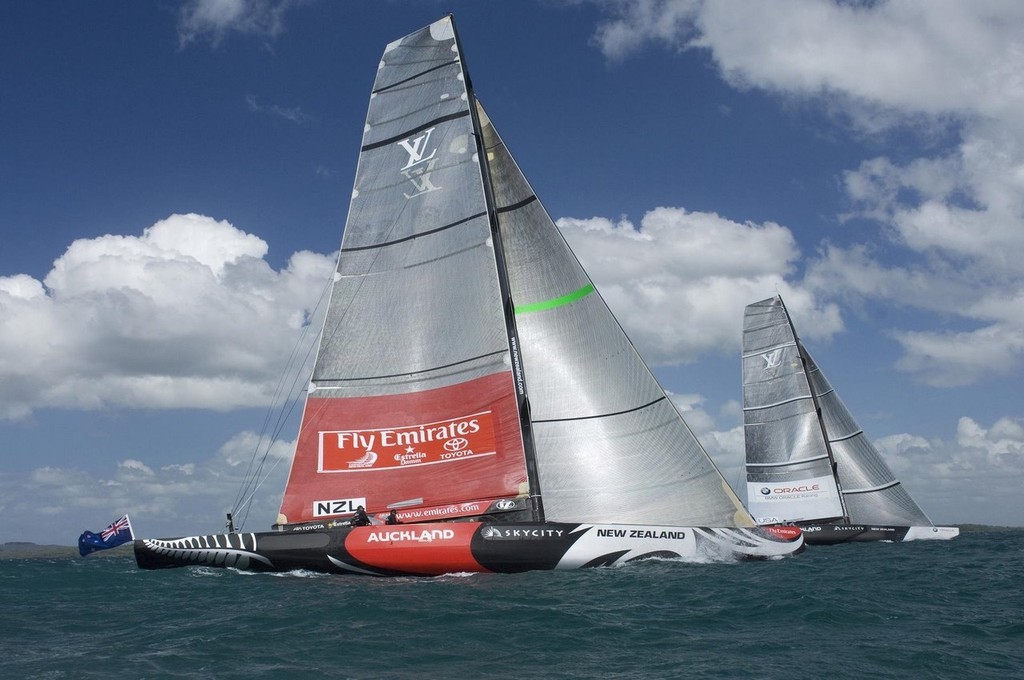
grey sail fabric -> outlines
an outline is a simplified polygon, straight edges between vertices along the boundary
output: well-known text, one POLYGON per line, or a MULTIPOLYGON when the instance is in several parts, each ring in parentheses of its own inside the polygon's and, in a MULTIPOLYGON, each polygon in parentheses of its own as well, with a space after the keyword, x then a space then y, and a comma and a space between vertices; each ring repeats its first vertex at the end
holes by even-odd
POLYGON ((889 525, 932 526, 932 523, 896 478, 877 450, 864 433, 804 347, 809 379, 820 405, 824 429, 828 436, 838 476, 839 483, 851 522, 889 525))
POLYGON ((757 520, 790 521, 842 519, 848 523, 892 525, 932 525, 904 489, 853 418, 797 336, 782 299, 777 296, 747 306, 744 317, 743 358, 744 417, 747 461, 748 503, 757 520), (838 489, 842 501, 833 496, 832 489, 838 489))
POLYGON ((481 125, 507 267, 529 399, 541 493, 547 520, 717 526, 751 526, 752 520, 629 341, 539 201, 481 108, 481 125))
POLYGON ((337 271, 278 524, 320 521, 361 505, 373 513, 400 506, 414 519, 483 515, 530 494, 520 417, 512 375, 503 291, 498 268, 467 80, 450 16, 388 45, 381 60, 370 101, 337 271))
POLYGON ((844 513, 833 476, 830 454, 816 411, 816 406, 800 355, 798 344, 787 314, 778 297, 747 306, 744 316, 742 366, 748 507, 760 523, 840 518, 844 513))
POLYGON ((468 101, 465 75, 450 22, 444 19, 388 46, 379 68, 369 106, 352 198, 343 237, 337 280, 331 298, 313 378, 321 396, 363 396, 416 391, 458 383, 479 375, 507 369, 507 342, 488 218, 468 101))

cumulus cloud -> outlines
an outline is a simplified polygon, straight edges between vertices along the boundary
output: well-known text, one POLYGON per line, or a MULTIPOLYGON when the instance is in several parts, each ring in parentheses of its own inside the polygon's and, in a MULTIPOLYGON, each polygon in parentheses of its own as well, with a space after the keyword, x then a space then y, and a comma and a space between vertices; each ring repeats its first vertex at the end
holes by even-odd
POLYGON ((967 416, 959 418, 954 440, 931 439, 904 433, 880 438, 875 443, 896 475, 934 521, 950 521, 1020 525, 1024 518, 1024 502, 1019 491, 1024 485, 1024 428, 1019 421, 1008 418, 1000 418, 988 428, 967 416), (952 517, 947 514, 953 507, 962 516, 952 517))
POLYGON ((826 92, 885 107, 892 107, 932 115, 982 112, 997 116, 1005 114, 1009 99, 1019 101, 1024 91, 1024 47, 1019 38, 1024 20, 1024 6, 998 0, 967 3, 953 1, 925 2, 844 3, 831 0, 754 0, 742 3, 705 2, 701 0, 623 0, 603 3, 614 15, 599 26, 594 39, 608 58, 624 59, 651 41, 675 49, 707 49, 725 78, 736 85, 811 96, 826 92))
POLYGON ((713 213, 697 213, 678 208, 658 208, 645 214, 638 227, 627 220, 561 218, 557 224, 608 304, 647 360, 654 364, 672 364, 691 361, 705 351, 739 351, 743 311, 746 304, 781 293, 794 315, 806 322, 808 337, 826 338, 843 328, 836 305, 821 305, 810 292, 786 281, 799 254, 791 231, 777 224, 736 223, 713 213))
POLYGON ((842 182, 853 209, 847 217, 866 218, 881 226, 889 259, 908 263, 894 266, 861 244, 846 248, 823 245, 824 256, 813 261, 808 287, 819 295, 935 311, 957 320, 953 330, 891 329, 905 352, 897 367, 932 385, 963 385, 990 376, 996 358, 1013 369, 1022 366, 1020 299, 1024 298, 1024 282, 1017 255, 1024 247, 1024 36, 1024 4, 1003 1, 846 3, 829 0, 756 0, 739 4, 691 0, 646 0, 601 3, 612 15, 599 26, 594 39, 608 58, 622 60, 649 44, 707 52, 726 81, 740 88, 755 88, 819 105, 824 110, 838 114, 862 133, 899 135, 902 147, 918 142, 918 156, 896 160, 881 155, 846 171, 842 182), (981 361, 967 349, 981 343, 993 359, 981 361), (937 143, 936 129, 958 140, 951 146, 937 143), (1012 300, 1011 308, 996 309, 997 301, 1012 300))
POLYGON ((294 253, 283 270, 274 271, 265 260, 267 243, 223 221, 193 214, 172 216, 145 229, 141 236, 110 235, 73 242, 42 282, 22 274, 0 278, 0 379, 5 388, 0 396, 0 419, 22 419, 38 408, 97 409, 111 407, 162 408, 194 407, 221 410, 268 404, 293 347, 304 337, 311 343, 315 334, 304 333, 335 266, 333 257, 307 252, 294 253))
POLYGON ((178 27, 179 44, 183 47, 195 41, 204 39, 216 46, 231 32, 271 39, 280 34, 284 29, 284 17, 287 12, 304 0, 187 0, 179 10, 178 27))

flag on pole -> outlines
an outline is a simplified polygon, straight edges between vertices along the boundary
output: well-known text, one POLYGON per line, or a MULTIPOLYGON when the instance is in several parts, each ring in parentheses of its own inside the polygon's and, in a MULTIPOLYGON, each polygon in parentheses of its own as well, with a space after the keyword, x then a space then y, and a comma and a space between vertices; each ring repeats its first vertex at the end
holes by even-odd
POLYGON ((130 541, 135 540, 128 515, 124 515, 110 524, 98 534, 88 531, 84 531, 79 538, 79 552, 83 557, 95 551, 112 548, 130 541))

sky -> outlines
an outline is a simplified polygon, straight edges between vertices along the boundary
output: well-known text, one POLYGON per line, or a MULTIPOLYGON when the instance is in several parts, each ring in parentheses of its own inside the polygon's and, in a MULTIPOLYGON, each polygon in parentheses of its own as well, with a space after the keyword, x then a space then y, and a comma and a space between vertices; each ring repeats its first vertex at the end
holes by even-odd
POLYGON ((1024 3, 1007 1, 653 0, 416 0, 200 0, 0 3, 0 404, 0 540, 66 544, 128 512, 138 536, 178 536, 221 530, 264 433, 279 430, 246 517, 246 530, 267 530, 276 517, 299 414, 271 415, 292 351, 302 352, 340 243, 373 76, 386 44, 453 11, 475 91, 526 176, 620 321, 729 482, 744 497, 740 335, 744 305, 781 293, 811 354, 905 487, 934 522, 1024 526, 1024 3))

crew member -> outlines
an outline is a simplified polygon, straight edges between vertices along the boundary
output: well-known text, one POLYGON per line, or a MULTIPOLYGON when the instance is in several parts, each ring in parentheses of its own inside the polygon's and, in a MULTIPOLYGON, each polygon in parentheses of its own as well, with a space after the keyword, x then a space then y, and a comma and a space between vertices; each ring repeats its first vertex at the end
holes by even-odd
POLYGON ((371 522, 363 506, 359 505, 356 510, 354 515, 350 521, 350 526, 366 526, 372 523, 371 522))

